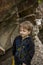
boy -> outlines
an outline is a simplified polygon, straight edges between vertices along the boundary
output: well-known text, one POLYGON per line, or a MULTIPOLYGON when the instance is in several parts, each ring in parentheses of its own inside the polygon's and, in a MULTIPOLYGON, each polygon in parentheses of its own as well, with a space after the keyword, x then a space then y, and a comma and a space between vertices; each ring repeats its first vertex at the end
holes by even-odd
POLYGON ((13 53, 15 60, 15 65, 31 65, 31 61, 35 51, 35 46, 32 39, 31 35, 32 31, 32 25, 29 21, 25 21, 21 23, 19 29, 19 31, 20 35, 16 37, 13 43, 13 53))

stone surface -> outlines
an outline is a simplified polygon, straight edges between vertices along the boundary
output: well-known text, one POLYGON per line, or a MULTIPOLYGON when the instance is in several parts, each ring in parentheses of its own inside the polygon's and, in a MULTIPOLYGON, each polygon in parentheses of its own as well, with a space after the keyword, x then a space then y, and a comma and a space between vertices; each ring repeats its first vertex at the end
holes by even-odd
POLYGON ((43 49, 42 51, 43 47, 43 44, 42 46, 41 42, 37 36, 36 35, 36 40, 34 41, 35 43, 35 54, 32 61, 32 65, 43 65, 43 49))
MULTIPOLYGON (((5 52, 5 55, 0 57, 0 65, 12 65, 12 54, 11 55, 7 55, 10 54, 10 51, 8 49, 11 47, 12 47, 13 41, 15 37, 18 35, 18 27, 20 26, 14 23, 16 23, 17 15, 18 17, 22 17, 23 16, 24 17, 24 16, 27 16, 27 14, 29 14, 27 11, 31 9, 31 12, 29 11, 30 13, 32 12, 33 13, 32 11, 35 11, 36 9, 35 7, 32 7, 35 8, 35 10, 34 9, 31 9, 32 8, 28 9, 27 7, 28 6, 27 3, 28 3, 28 1, 25 2, 25 3, 21 3, 21 8, 19 6, 20 6, 20 4, 17 6, 18 8, 15 7, 13 6, 15 4, 15 0, 0 0, 0 2, 1 4, 0 4, 0 46, 2 46, 4 49, 9 51, 8 54, 5 52), (25 9, 25 4, 26 4, 26 9, 25 9), (22 14, 22 12, 24 13, 22 14), (19 11, 18 11, 19 8, 19 11), (24 9, 22 10, 22 9, 24 9), (17 13, 15 14, 15 13, 17 13), (8 56, 6 57, 6 56, 8 56), (23 5, 22 5, 23 4, 23 5), (23 8, 22 8, 23 7, 23 8), (23 11, 24 10, 24 11, 23 11), (27 13, 26 13, 27 12, 27 13), (22 15, 21 14, 22 14, 22 15)), ((37 30, 35 31, 36 36, 35 36, 34 43, 35 43, 35 53, 31 63, 32 65, 43 65, 43 45, 42 42, 39 39, 37 34, 39 33, 39 29, 36 28, 37 30), (36 33, 37 32, 37 33, 36 33)), ((16 0, 16 5, 19 1, 16 0)), ((41 10, 43 14, 43 10, 42 10, 43 8, 41 10)), ((32 21, 33 21, 33 18, 32 18, 32 21)), ((41 35, 39 35, 40 37, 41 35)), ((40 39, 43 40, 43 39, 40 39)), ((27 18, 28 19, 28 17, 27 18)), ((11 51, 11 52, 13 52, 11 51)), ((20 0, 21 1, 21 0, 20 0)), ((19 21, 19 20, 18 20, 19 21)), ((43 32, 42 32, 43 33, 43 32)))

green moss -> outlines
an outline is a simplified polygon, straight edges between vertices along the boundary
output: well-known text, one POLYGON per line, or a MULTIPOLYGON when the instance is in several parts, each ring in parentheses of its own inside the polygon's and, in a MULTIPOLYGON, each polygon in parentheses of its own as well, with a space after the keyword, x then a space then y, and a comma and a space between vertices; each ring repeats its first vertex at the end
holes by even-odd
POLYGON ((38 3, 41 3, 42 1, 43 0, 38 0, 38 3))

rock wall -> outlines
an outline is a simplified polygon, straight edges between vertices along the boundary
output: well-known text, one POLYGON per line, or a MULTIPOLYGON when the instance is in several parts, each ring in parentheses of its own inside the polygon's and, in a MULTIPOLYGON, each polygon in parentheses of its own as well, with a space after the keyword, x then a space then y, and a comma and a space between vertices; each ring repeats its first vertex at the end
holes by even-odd
MULTIPOLYGON (((21 0, 18 1, 16 0, 17 1, 13 0, 11 1, 11 0, 0 0, 0 2, 4 2, 1 4, 1 7, 0 7, 1 9, 0 9, 0 46, 2 46, 6 50, 4 55, 2 55, 0 56, 0 65, 12 65, 12 50, 11 50, 11 54, 9 50, 9 48, 11 48, 12 47, 13 41, 15 37, 16 36, 18 35, 18 27, 20 26, 18 24, 15 24, 16 22, 18 23, 18 21, 20 22, 22 18, 23 19, 24 18, 25 19, 26 18, 26 20, 28 19, 28 20, 32 20, 32 23, 35 23, 33 21, 35 19, 35 16, 31 15, 32 16, 32 18, 29 17, 29 14, 34 14, 37 6, 33 5, 31 6, 31 8, 28 7, 29 4, 28 4, 28 0, 25 1, 24 0, 21 2, 21 0), (14 2, 16 2, 16 5, 14 5, 15 3, 14 2), (9 51, 7 54, 6 51, 9 51), (22 6, 20 7, 20 5, 22 6), (7 1, 9 1, 7 2, 7 1), (17 4, 17 3, 19 3, 17 4), (20 19, 20 20, 19 20, 20 19), (18 21, 17 20, 18 20, 18 21)), ((43 45, 42 42, 39 40, 38 36, 35 36, 34 44, 35 44, 35 53, 31 63, 32 65, 43 65, 43 45)), ((31 3, 31 2, 30 2, 31 3)), ((36 5, 37 5, 37 4, 36 5)))

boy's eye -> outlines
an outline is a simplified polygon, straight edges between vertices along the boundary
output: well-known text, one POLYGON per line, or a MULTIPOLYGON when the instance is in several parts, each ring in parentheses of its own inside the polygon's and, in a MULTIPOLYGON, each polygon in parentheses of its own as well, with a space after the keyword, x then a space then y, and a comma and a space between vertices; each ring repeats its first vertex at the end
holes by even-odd
POLYGON ((23 31, 26 32, 28 30, 24 29, 23 31))
POLYGON ((25 30, 22 31, 27 32, 25 30))

